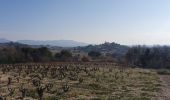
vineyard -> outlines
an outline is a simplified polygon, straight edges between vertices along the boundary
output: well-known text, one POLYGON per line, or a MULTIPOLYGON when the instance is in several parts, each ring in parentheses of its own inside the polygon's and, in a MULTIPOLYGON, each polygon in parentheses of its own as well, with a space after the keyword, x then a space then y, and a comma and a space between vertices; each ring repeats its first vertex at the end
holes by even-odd
POLYGON ((91 62, 89 63, 39 63, 17 64, 4 64, 0 65, 0 100, 149 100, 156 96, 156 94, 160 89, 161 83, 160 85, 159 79, 155 71, 147 70, 143 69, 126 67, 125 65, 119 65, 115 63, 99 63, 91 62))

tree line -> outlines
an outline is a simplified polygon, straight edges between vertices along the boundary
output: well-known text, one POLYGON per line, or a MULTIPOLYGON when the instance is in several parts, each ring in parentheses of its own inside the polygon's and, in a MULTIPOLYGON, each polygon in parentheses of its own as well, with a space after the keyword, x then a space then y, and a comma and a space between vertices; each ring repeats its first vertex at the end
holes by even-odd
POLYGON ((170 47, 166 46, 155 46, 151 47, 143 46, 135 46, 131 48, 130 48, 126 54, 125 57, 127 62, 134 65, 144 68, 170 68, 170 47))
POLYGON ((22 47, 24 48, 16 47, 9 47, 7 48, 1 48, 0 51, 0 63, 18 63, 33 62, 41 62, 48 61, 52 60, 52 54, 46 47, 38 48, 22 47))
MULTIPOLYGON (((44 47, 39 48, 23 47, 19 47, 15 46, 17 47, 7 47, 5 48, 1 47, 0 50, 0 61, 1 65, 3 63, 9 64, 7 63, 19 63, 38 62, 42 62, 61 61, 83 61, 87 62, 92 60, 103 61, 101 60, 105 61, 109 55, 104 55, 107 57, 103 57, 103 55, 101 52, 97 51, 92 51, 88 52, 86 56, 76 55, 71 52, 72 51, 66 50, 61 50, 60 52, 53 54, 48 48, 44 47)), ((170 68, 170 47, 166 46, 155 46, 151 47, 145 46, 135 46, 130 48, 129 48, 127 52, 121 60, 122 62, 124 58, 126 62, 126 63, 140 67, 145 68, 170 68)))
POLYGON ((87 56, 82 56, 82 58, 79 54, 79 56, 75 55, 73 55, 71 51, 67 50, 62 50, 59 52, 55 53, 55 54, 51 52, 48 48, 44 47, 36 48, 26 47, 22 47, 14 46, 12 47, 4 47, 6 48, 1 47, 0 50, 0 62, 1 64, 5 63, 3 64, 14 63, 21 63, 38 62, 44 62, 61 61, 85 61, 85 62, 89 61, 89 57, 93 58, 97 58, 102 55, 101 54, 100 52, 93 51, 89 52, 87 56))

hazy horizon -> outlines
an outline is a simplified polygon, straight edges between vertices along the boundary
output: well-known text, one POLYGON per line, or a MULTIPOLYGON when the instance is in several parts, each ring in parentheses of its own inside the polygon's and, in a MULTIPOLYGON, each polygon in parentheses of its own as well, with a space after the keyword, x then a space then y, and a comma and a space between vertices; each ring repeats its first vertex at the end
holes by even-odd
POLYGON ((146 45, 170 45, 170 12, 170 1, 168 0, 105 0, 49 0, 16 0, 18 1, 10 0, 0 0, 0 38, 5 38, 13 41, 20 40, 71 40, 93 44, 98 44, 106 42, 115 42, 120 44, 129 45, 145 44, 146 45))

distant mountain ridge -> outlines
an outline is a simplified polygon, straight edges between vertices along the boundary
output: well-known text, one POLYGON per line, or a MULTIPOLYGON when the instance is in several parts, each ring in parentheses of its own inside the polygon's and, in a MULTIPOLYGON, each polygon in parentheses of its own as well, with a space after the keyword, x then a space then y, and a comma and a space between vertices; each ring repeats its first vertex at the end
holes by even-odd
POLYGON ((30 46, 31 47, 36 48, 44 46, 50 49, 58 50, 65 49, 69 49, 66 47, 68 47, 74 51, 74 50, 79 51, 87 52, 87 53, 91 51, 98 51, 102 53, 107 54, 107 53, 116 55, 121 56, 125 55, 129 48, 128 46, 118 44, 113 42, 111 43, 105 42, 107 43, 96 45, 91 45, 84 43, 71 40, 49 40, 45 41, 37 40, 19 40, 15 42, 11 41, 6 39, 0 38, 0 46, 3 47, 17 46, 22 47, 26 47, 30 46))
POLYGON ((87 43, 79 42, 71 40, 43 40, 45 41, 41 40, 20 40, 16 41, 16 42, 29 45, 48 45, 52 46, 67 47, 72 47, 83 46, 87 46, 88 44, 87 43))
POLYGON ((2 38, 0 38, 0 43, 8 43, 12 41, 2 38))
POLYGON ((53 40, 47 41, 43 41, 27 40, 20 40, 16 42, 14 42, 4 39, 0 39, 0 48, 17 47, 30 47, 35 48, 46 47, 50 50, 55 51, 59 51, 63 49, 67 49, 72 51, 75 52, 79 53, 80 52, 88 53, 92 51, 96 51, 100 52, 105 55, 110 55, 115 58, 120 58, 124 56, 126 54, 130 47, 126 46, 127 45, 122 45, 112 42, 113 43, 106 42, 102 44, 96 45, 89 45, 85 43, 78 42, 70 40, 57 40, 51 41, 53 40))

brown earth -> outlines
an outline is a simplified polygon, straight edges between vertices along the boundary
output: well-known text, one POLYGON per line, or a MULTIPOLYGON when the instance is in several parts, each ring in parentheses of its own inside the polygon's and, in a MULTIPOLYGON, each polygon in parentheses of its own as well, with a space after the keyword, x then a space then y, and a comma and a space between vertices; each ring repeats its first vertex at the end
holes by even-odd
POLYGON ((162 83, 162 90, 158 93, 157 97, 152 100, 170 100, 170 75, 160 75, 159 78, 160 76, 160 80, 162 83))

